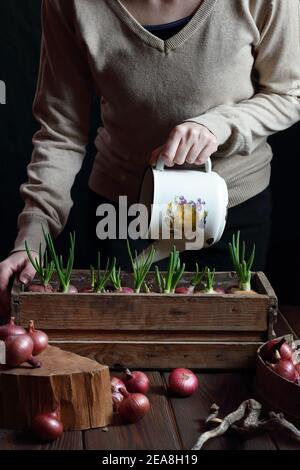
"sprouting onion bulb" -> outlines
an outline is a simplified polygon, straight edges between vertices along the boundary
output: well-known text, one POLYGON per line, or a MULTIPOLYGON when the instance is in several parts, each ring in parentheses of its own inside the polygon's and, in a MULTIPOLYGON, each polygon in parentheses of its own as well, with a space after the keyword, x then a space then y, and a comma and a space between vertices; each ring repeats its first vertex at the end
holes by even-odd
POLYGON ((205 283, 205 287, 203 292, 206 294, 215 294, 214 285, 215 269, 212 270, 214 271, 209 270, 211 269, 207 267, 205 268, 206 278, 205 283))
POLYGON ((127 247, 132 267, 134 280, 134 292, 139 293, 147 275, 152 265, 155 253, 154 247, 152 245, 147 257, 143 251, 141 255, 137 256, 137 252, 135 250, 135 260, 133 257, 128 239, 127 240, 127 247))
POLYGON ((115 267, 116 261, 115 257, 112 262, 110 266, 110 262, 108 258, 107 263, 104 271, 103 274, 101 273, 100 252, 98 252, 97 263, 97 270, 95 274, 95 271, 92 265, 91 268, 91 286, 94 292, 99 293, 104 293, 105 291, 106 286, 111 277, 112 272, 115 267))
POLYGON ((26 334, 26 332, 24 328, 15 324, 15 317, 11 317, 11 318, 8 323, 2 326, 0 326, 0 339, 1 341, 5 341, 9 336, 13 336, 26 334))
POLYGON ((49 263, 47 249, 45 252, 44 257, 42 253, 42 247, 40 243, 39 248, 38 258, 34 258, 31 253, 30 249, 29 249, 27 241, 25 241, 25 247, 27 254, 28 258, 41 280, 42 285, 34 284, 27 289, 33 292, 52 292, 53 288, 49 285, 55 270, 55 266, 52 260, 49 263))
POLYGON ((169 257, 168 266, 166 274, 162 274, 159 270, 158 266, 155 267, 155 273, 156 281, 159 287, 161 293, 170 294, 175 293, 177 286, 181 279, 183 275, 185 268, 185 264, 180 261, 179 251, 177 251, 175 245, 171 252, 169 257))
POLYGON ((231 244, 229 242, 229 247, 230 253, 232 260, 239 282, 239 287, 240 291, 251 291, 251 270, 253 263, 255 255, 255 245, 254 243, 253 248, 248 260, 245 260, 245 250, 246 252, 245 241, 240 248, 240 231, 238 231, 237 236, 233 235, 231 244))
POLYGON ((45 232, 43 227, 43 230, 45 241, 55 267, 56 272, 59 279, 59 291, 63 293, 74 293, 78 290, 73 286, 71 286, 70 282, 74 263, 75 249, 75 233, 70 233, 70 239, 69 254, 66 266, 65 268, 64 263, 62 256, 58 256, 55 249, 52 238, 50 234, 45 232))

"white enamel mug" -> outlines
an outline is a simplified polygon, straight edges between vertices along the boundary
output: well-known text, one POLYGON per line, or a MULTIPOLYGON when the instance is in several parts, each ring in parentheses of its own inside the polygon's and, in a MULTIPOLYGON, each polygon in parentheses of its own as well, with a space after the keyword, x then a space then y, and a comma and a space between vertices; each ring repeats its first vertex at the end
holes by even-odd
MULTIPOLYGON (((212 164, 209 158, 205 165, 205 171, 184 169, 164 169, 164 159, 160 157, 155 167, 150 167, 146 170, 141 187, 139 203, 146 205, 149 215, 151 212, 147 233, 142 234, 146 237, 151 238, 151 234, 162 233, 164 224, 167 223, 171 213, 181 204, 193 205, 201 210, 205 223, 203 224, 204 234, 203 247, 208 247, 218 242, 223 234, 226 222, 228 203, 228 190, 225 180, 216 173, 212 171, 212 164), (166 212, 159 216, 158 211, 162 212, 162 208, 166 212)), ((157 253, 156 260, 161 259, 167 256, 167 252, 175 243, 171 240, 162 240, 155 243, 155 249, 161 247, 161 253, 157 253)), ((179 251, 183 251, 185 244, 183 240, 177 244, 179 251)))

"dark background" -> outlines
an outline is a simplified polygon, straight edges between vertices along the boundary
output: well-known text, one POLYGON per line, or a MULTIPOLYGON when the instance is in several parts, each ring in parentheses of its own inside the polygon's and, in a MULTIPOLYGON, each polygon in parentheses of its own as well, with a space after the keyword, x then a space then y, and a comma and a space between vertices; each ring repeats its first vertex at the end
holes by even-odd
MULTIPOLYGON (((32 116, 32 107, 38 71, 41 28, 40 19, 40 10, 41 0, 0 0, 0 80, 5 81, 7 88, 7 104, 0 106, 0 209, 1 213, 0 250, 0 259, 4 259, 12 247, 16 234, 17 215, 21 211, 23 204, 19 196, 19 185, 26 180, 26 166, 30 159, 32 148, 31 137, 37 129, 37 125, 32 116)), ((281 301, 285 303, 299 303, 298 285, 300 280, 299 271, 299 237, 297 229, 299 225, 300 182, 299 177, 300 164, 299 157, 300 153, 298 148, 300 124, 269 139, 274 151, 272 175, 273 210, 272 227, 267 273, 281 301)), ((76 267, 84 267, 91 260, 86 260, 85 249, 88 245, 86 230, 87 180, 95 152, 93 141, 99 121, 98 103, 95 99, 91 117, 91 140, 83 168, 77 178, 73 191, 74 204, 67 227, 58 240, 59 248, 63 251, 67 243, 66 234, 76 227, 77 243, 76 267)))

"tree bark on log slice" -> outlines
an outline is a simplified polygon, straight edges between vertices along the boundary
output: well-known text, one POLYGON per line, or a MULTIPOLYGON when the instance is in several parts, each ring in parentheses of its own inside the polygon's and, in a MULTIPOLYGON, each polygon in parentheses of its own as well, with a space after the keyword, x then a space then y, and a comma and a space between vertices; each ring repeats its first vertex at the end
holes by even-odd
POLYGON ((30 428, 32 417, 39 412, 48 412, 58 409, 65 430, 80 430, 108 426, 112 421, 113 416, 109 368, 90 359, 50 346, 39 356, 43 366, 39 369, 33 369, 30 365, 24 364, 18 368, 10 369, 4 366, 0 366, 0 427, 12 429, 26 429, 30 428))

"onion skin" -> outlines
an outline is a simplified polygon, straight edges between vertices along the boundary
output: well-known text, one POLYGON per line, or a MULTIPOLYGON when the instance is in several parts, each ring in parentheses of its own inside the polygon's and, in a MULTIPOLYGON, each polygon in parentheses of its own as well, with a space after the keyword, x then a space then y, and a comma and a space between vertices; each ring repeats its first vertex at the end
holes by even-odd
POLYGON ((33 285, 28 286, 26 290, 29 292, 36 293, 53 293, 53 289, 51 285, 31 284, 33 285))
POLYGON ((190 291, 189 287, 178 287, 175 289, 175 293, 178 294, 187 295, 191 293, 191 289, 190 291))
POLYGON ((126 294, 130 294, 134 293, 134 290, 132 288, 128 287, 122 287, 121 290, 116 290, 115 292, 126 294))
POLYGON ((121 389, 124 396, 123 400, 120 404, 118 408, 118 413, 123 423, 134 423, 138 421, 144 417, 148 413, 150 409, 150 403, 148 399, 145 395, 138 393, 134 393, 130 394, 123 389, 121 389))
POLYGON ((35 356, 39 354, 47 348, 48 344, 48 338, 47 334, 40 330, 36 330, 34 325, 34 321, 32 320, 31 319, 28 326, 27 333, 31 338, 33 341, 34 346, 33 350, 32 355, 35 356))
POLYGON ((6 352, 6 364, 10 367, 14 368, 19 366, 25 362, 28 362, 35 368, 41 367, 41 363, 35 359, 32 355, 34 344, 32 338, 26 334, 21 335, 8 337, 5 342, 6 352))
POLYGON ((1 341, 5 341, 9 336, 13 336, 26 334, 26 333, 25 329, 20 326, 16 325, 15 324, 15 317, 11 317, 11 318, 7 324, 0 327, 0 339, 1 341))
POLYGON ((117 387, 111 386, 112 396, 113 406, 113 410, 117 412, 120 405, 124 398, 124 396, 121 392, 117 387))
POLYGON ((293 350, 288 344, 284 338, 280 339, 275 338, 267 343, 262 350, 261 353, 263 360, 272 363, 277 363, 280 359, 290 361, 292 361, 293 350))
POLYGON ((150 387, 150 383, 149 379, 145 373, 139 371, 135 371, 131 372, 128 368, 124 372, 124 378, 123 380, 125 384, 127 390, 131 393, 139 393, 143 394, 147 393, 150 387))
POLYGON ((85 287, 81 289, 80 288, 79 293, 94 293, 93 289, 90 287, 85 287))
POLYGON ((224 295, 226 294, 226 290, 224 288, 218 287, 214 289, 215 291, 215 293, 219 294, 224 295))
POLYGON ((196 376, 193 372, 188 369, 182 368, 177 368, 172 371, 169 376, 168 385, 169 391, 180 397, 187 397, 193 394, 197 389, 199 384, 198 380, 196 376))
POLYGON ((277 364, 271 366, 275 372, 283 378, 288 380, 291 381, 295 381, 296 377, 295 367, 293 363, 289 361, 280 360, 277 364))
POLYGON ((50 442, 55 440, 59 438, 63 433, 63 426, 61 422, 55 415, 52 411, 51 413, 40 413, 35 416, 32 421, 31 428, 36 437, 42 441, 46 442, 50 442))
POLYGON ((68 293, 67 291, 68 294, 73 294, 78 293, 78 289, 73 285, 70 285, 68 289, 68 293))
POLYGON ((111 386, 117 388, 115 389, 120 390, 122 388, 126 390, 126 388, 125 384, 122 380, 117 377, 113 376, 111 376, 110 379, 111 386))

